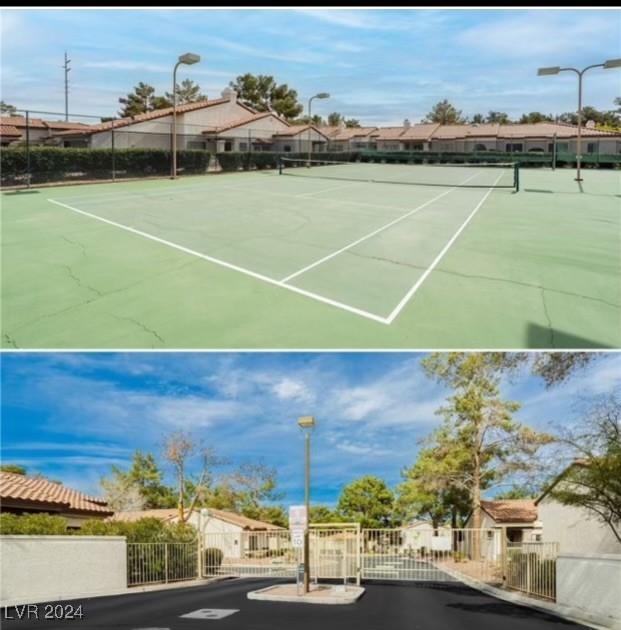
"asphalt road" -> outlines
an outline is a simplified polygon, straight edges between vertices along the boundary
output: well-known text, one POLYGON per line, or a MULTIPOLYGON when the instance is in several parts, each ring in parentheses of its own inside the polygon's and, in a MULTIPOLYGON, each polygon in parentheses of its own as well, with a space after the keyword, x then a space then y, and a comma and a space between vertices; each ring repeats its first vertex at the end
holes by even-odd
MULTIPOLYGON (((82 602, 83 620, 16 620, 16 609, 1 610, 2 629, 57 628, 144 630, 204 630, 212 626, 218 630, 369 630, 567 630, 583 627, 537 611, 498 600, 458 583, 415 583, 367 584, 365 594, 353 605, 319 605, 266 602, 246 599, 247 592, 273 584, 273 579, 233 579, 200 586, 118 596, 94 598, 70 602, 75 606, 82 602), (180 616, 206 608, 239 611, 220 619, 187 619, 180 616)), ((43 603, 37 607, 42 616, 44 608, 43 603)))

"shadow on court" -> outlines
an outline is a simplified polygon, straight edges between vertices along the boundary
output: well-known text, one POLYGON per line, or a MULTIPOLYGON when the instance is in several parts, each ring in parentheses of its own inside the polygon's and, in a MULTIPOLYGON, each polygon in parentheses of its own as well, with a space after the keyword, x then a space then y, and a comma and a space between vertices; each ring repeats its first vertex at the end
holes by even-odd
POLYGON ((527 325, 527 347, 534 348, 575 349, 605 349, 609 347, 593 340, 570 333, 565 332, 551 327, 546 327, 532 322, 527 325))

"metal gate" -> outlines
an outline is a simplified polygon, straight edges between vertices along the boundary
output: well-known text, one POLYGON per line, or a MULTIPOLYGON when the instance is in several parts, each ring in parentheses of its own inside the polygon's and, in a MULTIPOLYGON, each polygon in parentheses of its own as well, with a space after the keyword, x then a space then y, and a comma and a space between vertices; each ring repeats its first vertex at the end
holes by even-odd
POLYGON ((485 529, 470 529, 432 528, 419 529, 412 527, 399 529, 362 529, 361 552, 361 578, 367 580, 430 581, 430 582, 459 580, 463 576, 490 583, 502 583, 503 549, 501 530, 485 529))
MULTIPOLYGON (((290 532, 284 529, 255 532, 239 532, 205 533, 201 554, 202 572, 203 577, 223 576, 238 577, 280 577, 295 578, 297 565, 303 562, 303 550, 292 546, 290 532)), ((320 579, 359 580, 360 529, 358 525, 345 525, 333 524, 314 524, 310 526, 309 537, 311 578, 316 580, 320 579)))

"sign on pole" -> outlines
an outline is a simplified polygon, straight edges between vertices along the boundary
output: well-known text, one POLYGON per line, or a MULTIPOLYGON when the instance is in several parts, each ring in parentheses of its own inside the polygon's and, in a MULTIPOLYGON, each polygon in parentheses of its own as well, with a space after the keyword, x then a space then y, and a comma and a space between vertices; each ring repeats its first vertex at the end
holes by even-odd
POLYGON ((307 526, 307 515, 306 508, 303 504, 302 506, 290 506, 289 513, 289 526, 291 534, 291 543, 293 548, 304 548, 304 536, 307 526))

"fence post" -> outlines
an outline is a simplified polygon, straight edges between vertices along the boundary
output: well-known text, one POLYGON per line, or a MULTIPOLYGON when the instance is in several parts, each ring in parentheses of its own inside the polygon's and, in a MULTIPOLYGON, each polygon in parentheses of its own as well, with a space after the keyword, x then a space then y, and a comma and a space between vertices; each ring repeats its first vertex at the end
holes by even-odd
POLYGON ((203 578, 202 571, 202 557, 203 557, 201 540, 202 536, 201 530, 197 537, 197 579, 203 578))
POLYGON ((26 168, 27 188, 29 189, 31 186, 31 173, 30 150, 29 115, 29 112, 30 111, 26 110, 26 168))
POLYGON ((165 583, 168 583, 168 543, 164 543, 165 561, 165 583))
POLYGON ((507 582, 508 563, 507 542, 506 529, 502 528, 500 531, 501 541, 501 559, 502 581, 503 587, 505 587, 507 582))
POLYGON ((116 178, 115 167, 115 129, 114 124, 115 122, 113 118, 112 122, 111 133, 111 139, 112 161, 112 179, 114 182, 116 178))

